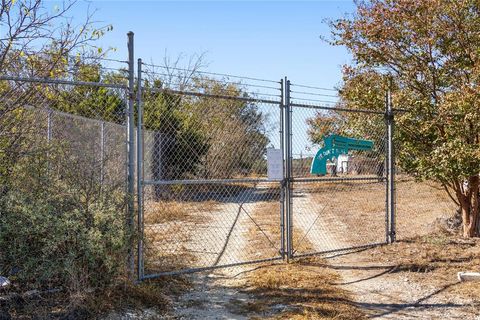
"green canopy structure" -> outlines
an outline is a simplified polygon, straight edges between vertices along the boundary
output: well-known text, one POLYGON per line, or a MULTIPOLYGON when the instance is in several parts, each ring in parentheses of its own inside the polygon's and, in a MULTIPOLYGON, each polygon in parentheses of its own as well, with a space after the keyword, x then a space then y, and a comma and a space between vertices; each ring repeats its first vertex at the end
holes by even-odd
POLYGON ((317 175, 325 175, 327 172, 327 161, 329 160, 338 159, 338 155, 347 155, 350 150, 360 150, 367 151, 372 150, 374 145, 373 141, 356 139, 346 137, 338 135, 330 135, 323 138, 324 145, 316 154, 312 161, 310 173, 317 175))

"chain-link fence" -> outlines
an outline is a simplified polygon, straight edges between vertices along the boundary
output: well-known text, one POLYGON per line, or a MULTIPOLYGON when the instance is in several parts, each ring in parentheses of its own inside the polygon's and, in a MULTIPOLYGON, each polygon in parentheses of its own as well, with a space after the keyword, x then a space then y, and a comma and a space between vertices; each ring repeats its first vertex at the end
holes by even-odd
POLYGON ((186 79, 182 75, 172 74, 160 66, 145 64, 141 76, 142 85, 140 100, 142 121, 139 126, 142 130, 140 146, 142 157, 141 178, 143 182, 139 207, 143 208, 143 265, 147 277, 172 272, 185 272, 280 258, 281 242, 278 233, 272 233, 271 229, 280 230, 280 211, 274 212, 266 222, 259 222, 257 208, 264 202, 280 202, 280 182, 267 180, 266 148, 280 148, 281 87, 278 82, 240 78, 231 79, 210 74, 186 72, 190 78, 186 79), (251 234, 260 234, 255 249, 251 247, 249 241, 251 234), (254 89, 259 88, 270 90, 259 95, 254 89))
POLYGON ((169 69, 139 62, 140 91, 138 95, 140 136, 139 145, 139 217, 143 242, 139 248, 139 269, 141 278, 213 268, 373 245, 386 242, 391 235, 388 211, 387 123, 384 112, 364 112, 356 110, 340 110, 328 104, 308 104, 289 94, 310 95, 305 91, 293 91, 287 79, 277 82, 248 78, 227 78, 180 69, 181 73, 169 73, 169 69), (278 149, 282 155, 281 176, 273 180, 268 173, 269 160, 266 153, 269 148, 278 149), (267 201, 277 203, 278 211, 269 210, 268 220, 261 209, 267 201), (328 134, 322 131, 327 117, 333 122, 328 134), (250 243, 253 239, 257 242, 254 248, 250 243))
POLYGON ((127 154, 126 139, 126 109, 128 98, 124 73, 119 69, 112 71, 102 67, 99 61, 78 63, 78 57, 66 58, 63 65, 50 72, 59 74, 54 78, 41 78, 21 70, 10 71, 0 77, 0 210, 2 218, 0 267, 2 275, 14 276, 25 285, 39 287, 60 285, 66 287, 97 285, 111 281, 110 275, 122 273, 125 269, 125 256, 127 232, 125 228, 125 215, 127 194, 126 173, 127 154))
MULTIPOLYGON (((122 71, 103 78, 117 80, 90 82, 77 79, 47 79, 6 76, 2 78, 2 143, 9 152, 3 154, 4 169, 12 172, 2 186, 2 203, 12 212, 12 199, 27 194, 30 187, 35 201, 49 200, 50 209, 39 213, 67 219, 67 223, 83 226, 77 231, 88 234, 85 245, 110 246, 116 241, 122 244, 123 258, 131 246, 127 229, 132 223, 128 203, 132 198, 131 159, 137 159, 138 261, 139 278, 146 278, 166 274, 201 270, 375 244, 384 241, 388 227, 386 212, 386 127, 383 114, 340 111, 335 115, 344 122, 327 154, 318 154, 328 143, 320 139, 316 124, 334 109, 328 106, 300 103, 289 97, 290 89, 286 81, 269 81, 251 78, 231 78, 198 72, 173 74, 159 66, 140 63, 137 84, 137 113, 129 113, 132 95, 122 71), (283 164, 280 178, 270 179, 268 169, 267 149, 280 149, 283 164), (128 123, 134 115, 137 122, 136 130, 128 123), (318 170, 313 164, 318 160, 325 161, 318 170), (136 147, 132 149, 132 135, 136 140, 136 147), (266 211, 266 204, 275 204, 266 211)), ((54 229, 63 242, 63 221, 42 221, 44 230, 54 229)), ((53 250, 45 255, 43 260, 48 264, 70 257, 53 250)), ((39 254, 26 243, 13 254, 39 254)), ((84 250, 80 252, 85 258, 93 253, 84 250)), ((13 271, 18 266, 8 265, 13 271)))
POLYGON ((395 241, 396 223, 403 236, 410 236, 410 221, 395 219, 395 208, 406 217, 425 217, 425 222, 441 212, 453 212, 455 207, 436 185, 417 182, 405 174, 399 174, 398 184, 394 186, 393 115, 390 102, 371 110, 350 109, 342 106, 335 90, 290 84, 287 78, 277 81, 210 73, 138 62, 136 80, 134 76, 133 50, 131 42, 128 63, 110 60, 79 63, 78 57, 66 59, 64 69, 40 73, 10 71, 0 76, 0 208, 5 218, 1 228, 0 247, 7 248, 0 257, 1 274, 21 274, 26 282, 78 284, 83 281, 107 281, 109 275, 135 271, 133 246, 137 244, 138 279, 350 249, 395 241), (136 231, 133 224, 137 212, 136 231))

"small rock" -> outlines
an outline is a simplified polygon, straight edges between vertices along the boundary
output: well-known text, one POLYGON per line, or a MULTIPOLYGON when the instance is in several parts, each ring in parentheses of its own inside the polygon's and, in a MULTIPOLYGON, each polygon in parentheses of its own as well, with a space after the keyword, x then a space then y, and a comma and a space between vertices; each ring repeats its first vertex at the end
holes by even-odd
POLYGON ((288 306, 283 304, 277 304, 271 307, 271 309, 275 311, 283 311, 288 308, 288 306))
POLYGON ((458 272, 457 275, 458 280, 461 281, 480 281, 480 273, 476 272, 458 272))

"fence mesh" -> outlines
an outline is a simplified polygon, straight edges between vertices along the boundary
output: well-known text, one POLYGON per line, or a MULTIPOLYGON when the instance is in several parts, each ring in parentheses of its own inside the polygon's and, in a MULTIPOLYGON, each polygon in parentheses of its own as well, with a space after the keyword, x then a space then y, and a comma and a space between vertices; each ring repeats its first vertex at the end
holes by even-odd
POLYGON ((376 244, 386 242, 386 171, 385 167, 386 155, 386 125, 383 114, 371 114, 333 110, 321 106, 292 103, 292 137, 293 155, 292 159, 293 191, 292 205, 293 249, 295 255, 308 254, 376 244), (323 163, 318 162, 323 158, 323 163))
MULTIPOLYGON (((120 84, 108 85, 100 82, 74 81, 77 75, 67 74, 66 78, 51 79, 26 77, 7 76, 0 81, 0 212, 2 212, 0 274, 15 276, 34 286, 63 285, 69 286, 110 281, 108 274, 124 271, 126 177, 126 143, 125 109, 127 99, 126 88, 120 84)), ((118 71, 119 83, 123 77, 118 71)))
POLYGON ((173 75, 154 71, 147 65, 142 97, 143 115, 143 177, 145 186, 143 190, 145 271, 146 275, 177 270, 191 270, 243 263, 249 261, 279 257, 280 243, 279 233, 280 223, 279 209, 269 211, 270 219, 260 219, 259 205, 271 202, 280 202, 280 184, 276 182, 265 182, 267 171, 266 148, 279 148, 280 106, 278 101, 265 102, 254 92, 249 91, 252 85, 204 74, 197 74, 185 82, 184 73, 173 75), (249 241, 253 238, 258 242, 256 248, 251 248, 249 241))

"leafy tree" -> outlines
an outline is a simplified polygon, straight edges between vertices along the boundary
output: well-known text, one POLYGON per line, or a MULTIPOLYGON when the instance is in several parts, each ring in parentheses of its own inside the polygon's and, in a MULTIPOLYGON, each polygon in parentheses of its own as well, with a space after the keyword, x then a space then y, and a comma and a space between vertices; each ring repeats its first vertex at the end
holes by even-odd
MULTIPOLYGON (((62 111, 82 116, 88 118, 98 119, 104 121, 122 124, 125 122, 126 95, 124 91, 110 88, 92 85, 77 85, 73 86, 48 86, 46 95, 52 103, 52 108, 62 111)), ((78 69, 72 77, 72 80, 76 81, 97 83, 100 82, 107 83, 116 81, 117 74, 113 73, 101 76, 101 65, 78 62, 76 68, 78 69)))
POLYGON ((322 144, 323 138, 329 135, 334 134, 342 134, 342 125, 343 119, 339 114, 335 112, 321 111, 322 112, 317 112, 315 116, 306 120, 308 127, 307 133, 311 142, 314 144, 318 145, 322 144))
MULTIPOLYGON (((351 108, 383 110, 383 93, 385 89, 385 78, 391 78, 395 108, 408 111, 396 114, 398 151, 400 164, 403 169, 419 179, 430 179, 441 183, 454 202, 461 207, 464 237, 479 236, 480 219, 479 215, 480 121, 480 67, 480 34, 477 29, 480 22, 480 6, 478 1, 470 0, 455 1, 441 0, 418 1, 414 0, 371 0, 357 2, 357 13, 350 18, 344 18, 332 22, 333 44, 346 46, 353 55, 354 63, 345 69, 345 83, 341 101, 351 108)), ((376 130, 364 123, 364 129, 376 130)))
MULTIPOLYGON (((171 93, 167 90, 162 91, 153 89, 162 87, 163 82, 159 80, 150 80, 143 87, 144 99, 145 149, 150 159, 145 159, 150 162, 153 178, 157 180, 166 179, 186 179, 195 177, 210 178, 229 178, 234 176, 252 173, 265 152, 268 141, 263 125, 265 118, 263 114, 258 111, 258 105, 232 99, 211 98, 204 96, 190 96, 171 93)), ((192 80, 196 89, 210 95, 225 95, 233 97, 238 97, 244 94, 238 86, 211 79, 196 78, 192 80)), ((157 187, 157 195, 164 189, 157 187)))
POLYGON ((98 28, 92 20, 93 14, 88 12, 85 20, 76 25, 72 23, 70 13, 77 0, 68 0, 56 5, 54 11, 45 6, 45 0, 2 0, 0 8, 0 71, 4 74, 8 72, 21 73, 46 77, 56 72, 57 66, 63 66, 66 55, 85 52, 92 48, 101 55, 102 49, 94 46, 93 40, 100 38, 106 31, 111 30, 112 26, 107 26, 98 28), (35 68, 29 69, 24 67, 27 60, 35 68), (42 53, 47 53, 52 59, 42 59, 42 53))
MULTIPOLYGON (((210 98, 201 97, 192 101, 190 108, 197 117, 199 128, 207 139, 208 149, 202 162, 203 177, 207 179, 214 178, 229 178, 240 175, 247 175, 255 173, 260 167, 259 159, 263 159, 269 140, 266 134, 265 122, 266 117, 259 109, 257 103, 249 103, 242 100, 210 98)), ((197 79, 195 86, 207 94, 234 97, 248 96, 239 85, 208 79, 197 79)))
MULTIPOLYGON (((67 66, 70 55, 84 56, 84 54, 90 55, 92 48, 97 55, 102 55, 101 49, 94 47, 94 41, 103 35, 111 26, 97 28, 92 21, 92 15, 88 13, 85 20, 77 25, 72 24, 69 14, 76 2, 75 0, 62 2, 52 11, 44 5, 45 0, 3 0, 0 7, 0 74, 5 75, 36 77, 69 77, 67 66)), ((32 137, 32 126, 35 122, 32 116, 20 109, 26 105, 33 106, 46 102, 48 91, 44 90, 45 86, 28 83, 19 83, 12 81, 0 81, 0 197, 5 193, 13 166, 17 162, 28 153, 34 143, 32 137)))

